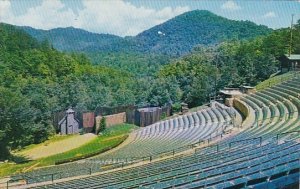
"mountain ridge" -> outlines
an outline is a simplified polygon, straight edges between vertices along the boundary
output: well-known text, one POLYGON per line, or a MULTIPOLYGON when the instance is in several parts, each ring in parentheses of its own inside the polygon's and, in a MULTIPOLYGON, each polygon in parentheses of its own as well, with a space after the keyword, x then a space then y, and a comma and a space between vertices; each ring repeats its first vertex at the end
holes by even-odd
POLYGON ((36 29, 32 27, 26 26, 20 26, 21 29, 25 30, 25 32, 31 35, 31 36, 35 38, 39 41, 48 40, 53 46, 59 50, 64 51, 81 51, 98 43, 103 46, 106 46, 106 44, 116 41, 120 40, 123 38, 118 36, 110 34, 100 34, 87 31, 83 29, 72 27, 61 28, 56 28, 48 30, 36 29), (80 35, 80 40, 79 38, 80 35))
POLYGON ((259 25, 249 21, 241 21, 231 20, 217 15, 207 10, 193 10, 177 16, 161 24, 155 26, 138 34, 136 38, 146 44, 150 45, 150 49, 155 52, 164 52, 168 54, 170 50, 169 44, 173 44, 172 48, 178 49, 186 53, 193 49, 197 45, 213 45, 226 40, 235 39, 248 39, 267 34, 271 30, 265 26, 259 25), (164 35, 153 35, 160 32, 164 35))
POLYGON ((72 27, 62 28, 57 28, 49 30, 36 30, 30 27, 20 27, 39 41, 47 39, 56 49, 63 51, 103 52, 130 52, 151 53, 155 53, 173 56, 180 56, 191 52, 193 48, 199 45, 214 45, 227 40, 237 39, 240 40, 253 38, 262 35, 268 34, 272 29, 262 25, 258 25, 249 21, 241 21, 231 20, 217 15, 207 10, 193 10, 174 17, 161 24, 157 25, 134 36, 122 37, 110 34, 100 34, 91 32, 81 29, 72 27))

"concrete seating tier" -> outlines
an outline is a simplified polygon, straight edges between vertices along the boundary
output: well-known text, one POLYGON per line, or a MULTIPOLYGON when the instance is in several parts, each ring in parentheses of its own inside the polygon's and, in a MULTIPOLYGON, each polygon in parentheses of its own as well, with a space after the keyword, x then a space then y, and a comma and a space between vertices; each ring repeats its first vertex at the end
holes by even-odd
POLYGON ((114 159, 125 159, 133 157, 137 158, 142 157, 149 156, 172 150, 195 143, 199 141, 214 137, 223 133, 224 130, 232 127, 232 118, 228 110, 217 108, 208 108, 203 110, 202 110, 168 120, 156 123, 152 125, 142 128, 135 133, 135 137, 133 141, 118 150, 106 155, 93 158, 97 160, 114 159))

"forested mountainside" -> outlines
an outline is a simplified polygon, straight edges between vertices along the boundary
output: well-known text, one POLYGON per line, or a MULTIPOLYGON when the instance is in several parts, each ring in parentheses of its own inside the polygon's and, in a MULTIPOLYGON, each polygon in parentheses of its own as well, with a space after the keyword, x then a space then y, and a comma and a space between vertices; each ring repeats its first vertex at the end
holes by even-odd
POLYGON ((203 10, 196 10, 194 11, 186 12, 150 29, 139 34, 134 38, 137 42, 142 52, 152 52, 178 56, 188 53, 196 46, 202 46, 215 45, 221 42, 234 39, 236 40, 249 39, 269 33, 272 30, 265 26, 261 26, 249 21, 238 21, 230 20, 207 11, 203 10))
POLYGON ((55 48, 61 51, 107 52, 136 52, 162 54, 172 56, 178 56, 189 53, 195 46, 203 45, 201 46, 215 45, 221 42, 234 39, 238 40, 254 38, 254 37, 264 35, 272 31, 265 26, 257 25, 252 22, 246 21, 236 21, 227 19, 204 10, 195 10, 177 16, 157 26, 155 26, 133 37, 123 37, 125 38, 107 34, 97 34, 74 28, 59 28, 46 31, 44 30, 38 30, 28 27, 21 27, 29 34, 40 41, 47 39, 53 46, 55 48))
POLYGON ((166 55, 154 54, 147 54, 132 52, 117 52, 113 53, 107 52, 98 52, 100 53, 95 52, 91 53, 85 53, 91 60, 93 64, 105 66, 126 71, 138 77, 153 76, 154 76, 159 69, 170 62, 172 58, 166 55))
POLYGON ((161 66, 169 62, 173 59, 192 52, 195 47, 211 47, 225 41, 250 39, 270 33, 272 30, 264 26, 260 26, 248 21, 238 21, 230 20, 214 14, 208 11, 200 10, 196 10, 182 14, 167 21, 161 24, 132 37, 121 37, 113 35, 92 33, 84 30, 71 27, 67 28, 58 28, 50 30, 40 30, 29 27, 20 27, 40 42, 44 43, 47 41, 56 49, 60 51, 85 53, 93 64, 102 65, 114 68, 128 71, 133 74, 142 77, 152 75, 159 70, 161 66))
POLYGON ((21 28, 40 42, 48 41, 52 44, 54 48, 60 51, 77 52, 83 52, 81 51, 90 52, 98 51, 103 52, 110 52, 125 51, 130 44, 126 45, 126 41, 130 41, 121 37, 113 35, 107 34, 99 34, 90 32, 80 29, 72 27, 62 28, 58 28, 47 30, 35 29, 31 27, 24 26, 19 28, 21 28))

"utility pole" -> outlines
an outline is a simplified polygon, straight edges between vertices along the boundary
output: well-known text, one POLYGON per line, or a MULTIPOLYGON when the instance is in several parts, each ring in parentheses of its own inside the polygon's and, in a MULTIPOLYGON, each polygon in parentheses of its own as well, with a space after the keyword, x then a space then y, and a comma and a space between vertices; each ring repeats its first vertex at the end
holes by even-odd
POLYGON ((214 97, 214 101, 216 101, 217 95, 217 83, 218 71, 218 67, 219 55, 217 54, 215 65, 215 81, 214 86, 215 84, 214 88, 215 88, 214 94, 215 92, 214 97))
POLYGON ((292 14, 292 17, 290 31, 290 41, 289 52, 289 56, 291 56, 292 50, 292 46, 293 32, 292 34, 293 26, 293 20, 294 14, 292 14))
MULTIPOLYGON (((0 14, 0 25, 1 23, 1 12, 0 14)), ((0 32, 1 30, 1 25, 0 27, 0 32)))
POLYGON ((217 61, 215 67, 216 67, 215 80, 215 90, 214 99, 216 102, 217 90, 217 68, 218 70, 217 65, 217 61))

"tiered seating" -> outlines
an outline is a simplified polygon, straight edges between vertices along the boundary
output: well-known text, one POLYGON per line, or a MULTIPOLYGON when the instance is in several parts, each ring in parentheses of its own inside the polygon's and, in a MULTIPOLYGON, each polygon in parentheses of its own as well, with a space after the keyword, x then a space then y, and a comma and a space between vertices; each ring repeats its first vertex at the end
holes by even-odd
MULTIPOLYGON (((228 137, 214 145, 203 149, 197 149, 194 153, 181 155, 171 158, 113 172, 45 186, 49 188, 169 188, 173 187, 182 188, 278 188, 299 183, 300 157, 300 133, 296 132, 280 136, 281 132, 300 131, 300 119, 299 115, 300 105, 299 95, 300 89, 300 78, 292 80, 248 96, 241 97, 240 101, 248 104, 251 115, 255 120, 252 126, 232 137, 228 137)), ((221 109, 207 109, 200 112, 155 124, 150 127, 139 130, 134 141, 123 149, 107 156, 114 155, 121 157, 128 157, 131 152, 136 156, 141 154, 137 151, 141 149, 145 154, 147 149, 152 152, 159 152, 161 146, 168 148, 174 144, 178 144, 192 142, 195 136, 207 137, 212 125, 226 120, 226 111, 217 112, 221 109), (172 145, 164 144, 170 142, 170 138, 175 140, 172 145), (200 126, 202 132, 195 133, 200 126), (154 145, 145 145, 148 141, 154 145), (160 142, 154 143, 159 138, 160 142)))
POLYGON ((234 186, 239 185, 250 186, 260 182, 258 181, 272 181, 276 180, 276 175, 281 174, 287 175, 296 172, 299 167, 300 147, 300 143, 291 142, 287 142, 282 144, 267 144, 261 147, 251 146, 247 146, 241 145, 238 147, 217 152, 212 152, 203 154, 199 152, 189 156, 178 157, 168 160, 137 167, 102 175, 79 179, 47 186, 47 188, 136 188, 168 188, 172 187, 183 188, 195 188, 208 187, 216 185, 219 188, 234 186))
POLYGON ((153 155, 172 150, 198 142, 200 140, 204 140, 221 134, 225 128, 228 129, 233 126, 230 122, 232 118, 229 112, 229 110, 225 110, 217 108, 208 108, 206 109, 181 116, 168 120, 156 123, 152 125, 142 128, 135 133, 135 138, 132 142, 120 149, 104 156, 100 156, 94 159, 98 160, 101 159, 125 159, 133 157, 137 158, 142 157, 153 156, 153 155))
MULTIPOLYGON (((268 100, 274 104, 277 103, 275 107, 272 104, 269 108, 270 112, 272 106, 273 111, 280 113, 278 118, 278 114, 274 114, 273 118, 266 115, 257 115, 256 117, 260 116, 261 117, 265 116, 269 121, 265 123, 260 125, 256 123, 253 127, 235 136, 235 140, 251 138, 257 136, 263 137, 266 140, 271 139, 279 133, 288 131, 296 129, 297 124, 299 124, 298 111, 300 108, 299 102, 295 99, 293 104, 289 99, 286 99, 279 89, 275 90, 275 86, 273 89, 273 93, 266 91, 259 92, 252 96, 257 100, 251 102, 251 108, 257 108, 260 104, 267 108, 269 106, 266 103, 268 100), (259 99, 264 99, 263 101, 259 101, 259 99), (277 110, 274 110, 277 106, 277 110), (258 98, 255 97, 258 96, 258 98), (280 99, 280 101, 277 100, 280 99)), ((279 88, 283 85, 278 85, 279 88)), ((258 117, 255 119, 259 121, 258 117)), ((223 145, 224 143, 227 141, 223 141, 223 145)), ((244 97, 249 99, 249 97, 244 97)))
POLYGON ((26 179, 27 183, 35 183, 54 180, 82 175, 88 175, 92 173, 100 171, 100 166, 96 165, 97 164, 90 162, 88 162, 83 164, 79 163, 72 163, 61 165, 48 167, 39 169, 23 174, 13 176, 13 180, 21 180, 26 179))

